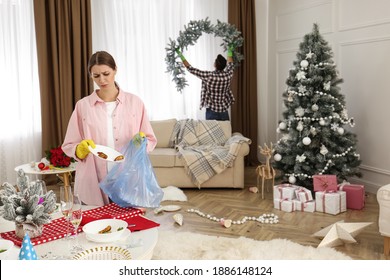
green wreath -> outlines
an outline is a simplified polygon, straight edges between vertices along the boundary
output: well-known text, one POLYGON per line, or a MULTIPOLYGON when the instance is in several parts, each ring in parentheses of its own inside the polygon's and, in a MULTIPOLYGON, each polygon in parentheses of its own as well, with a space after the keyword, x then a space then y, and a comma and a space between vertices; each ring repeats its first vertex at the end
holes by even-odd
POLYGON ((210 21, 207 19, 196 21, 190 21, 188 26, 184 25, 184 31, 180 31, 177 40, 172 40, 170 37, 168 47, 166 47, 167 54, 165 59, 167 64, 167 72, 171 73, 173 77, 172 81, 176 83, 177 90, 181 92, 186 85, 188 85, 185 76, 185 67, 179 58, 175 50, 178 49, 181 51, 191 45, 195 45, 199 37, 204 33, 211 34, 213 33, 215 37, 221 37, 223 41, 221 45, 226 52, 229 46, 234 46, 233 57, 235 67, 237 67, 243 59, 243 55, 239 53, 236 49, 242 46, 243 40, 241 33, 237 30, 235 26, 228 23, 223 23, 218 20, 216 25, 212 25, 210 21))

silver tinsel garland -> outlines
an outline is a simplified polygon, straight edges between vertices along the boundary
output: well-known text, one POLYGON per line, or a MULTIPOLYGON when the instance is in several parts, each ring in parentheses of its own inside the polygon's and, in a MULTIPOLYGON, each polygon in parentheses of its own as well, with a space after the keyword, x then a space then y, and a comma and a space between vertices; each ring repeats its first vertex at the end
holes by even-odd
POLYGON ((218 20, 216 25, 212 25, 209 19, 207 18, 203 20, 193 21, 189 22, 188 26, 184 25, 184 31, 180 31, 177 40, 173 40, 169 37, 169 42, 166 49, 167 54, 165 60, 167 64, 167 71, 173 76, 172 80, 176 83, 177 90, 181 92, 186 85, 188 85, 185 76, 185 67, 180 59, 176 59, 179 57, 175 50, 178 49, 182 52, 190 46, 195 44, 199 38, 203 33, 212 34, 216 37, 221 37, 223 42, 221 44, 225 53, 230 45, 234 47, 233 58, 235 66, 237 67, 243 59, 243 55, 236 50, 243 45, 243 39, 240 33, 235 26, 228 23, 223 23, 218 20))

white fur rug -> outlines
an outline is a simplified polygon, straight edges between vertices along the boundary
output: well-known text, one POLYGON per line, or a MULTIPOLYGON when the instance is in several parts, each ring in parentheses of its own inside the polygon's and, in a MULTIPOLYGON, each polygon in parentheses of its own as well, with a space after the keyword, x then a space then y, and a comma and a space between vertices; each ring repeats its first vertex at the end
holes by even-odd
POLYGON ((317 248, 309 246, 303 246, 285 239, 276 239, 269 241, 258 241, 244 237, 236 238, 219 237, 187 232, 179 232, 159 230, 159 235, 158 242, 154 250, 153 259, 158 260, 249 260, 330 260, 352 260, 346 255, 328 247, 317 248))

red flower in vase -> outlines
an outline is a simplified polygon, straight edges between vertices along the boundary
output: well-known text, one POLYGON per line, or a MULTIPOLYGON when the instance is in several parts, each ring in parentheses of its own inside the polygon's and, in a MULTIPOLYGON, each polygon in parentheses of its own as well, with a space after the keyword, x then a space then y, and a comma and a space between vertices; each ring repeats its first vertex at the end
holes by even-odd
POLYGON ((67 167, 75 160, 72 158, 67 156, 63 151, 61 147, 61 146, 58 147, 50 149, 50 151, 46 151, 46 158, 50 163, 52 165, 55 167, 67 167))

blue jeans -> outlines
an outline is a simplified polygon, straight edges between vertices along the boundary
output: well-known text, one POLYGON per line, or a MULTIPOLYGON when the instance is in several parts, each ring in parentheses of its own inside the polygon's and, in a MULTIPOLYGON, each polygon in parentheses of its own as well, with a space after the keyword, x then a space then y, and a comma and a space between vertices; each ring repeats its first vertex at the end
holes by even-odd
POLYGON ((229 120, 229 116, 228 111, 222 112, 216 112, 211 110, 210 108, 206 108, 206 120, 215 120, 224 121, 229 120))

